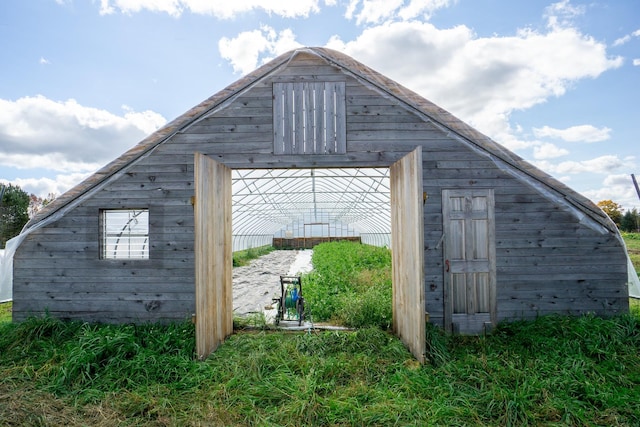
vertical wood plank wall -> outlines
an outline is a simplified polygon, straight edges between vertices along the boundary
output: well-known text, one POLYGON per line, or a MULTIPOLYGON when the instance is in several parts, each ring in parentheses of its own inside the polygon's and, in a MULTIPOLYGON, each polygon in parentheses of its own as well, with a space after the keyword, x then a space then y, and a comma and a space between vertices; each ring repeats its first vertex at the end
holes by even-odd
POLYGON ((231 169, 199 153, 195 153, 194 165, 195 169, 195 255, 196 349, 199 358, 204 359, 220 345, 233 331, 231 224, 231 169))
POLYGON ((392 165, 390 169, 392 241, 393 313, 393 331, 409 348, 415 358, 423 364, 425 355, 425 319, 424 286, 423 215, 422 180, 422 151, 421 146, 392 165))

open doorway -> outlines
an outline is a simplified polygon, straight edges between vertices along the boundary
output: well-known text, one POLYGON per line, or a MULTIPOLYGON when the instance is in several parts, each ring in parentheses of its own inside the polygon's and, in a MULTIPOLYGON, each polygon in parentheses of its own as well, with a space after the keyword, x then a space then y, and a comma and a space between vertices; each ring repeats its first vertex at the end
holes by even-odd
MULTIPOLYGON (((195 210, 196 304, 196 335, 197 351, 200 358, 206 358, 233 330, 232 287, 232 169, 206 156, 196 152, 194 161, 195 169, 195 210)), ((424 287, 424 272, 422 196, 422 151, 418 148, 390 166, 391 224, 391 239, 393 270, 393 332, 400 337, 420 362, 424 361, 424 324, 425 320, 424 287)))
MULTIPOLYGON (((261 314, 257 318, 270 323, 278 320, 276 306, 284 291, 280 276, 297 276, 301 267, 304 272, 310 269, 311 250, 321 243, 345 241, 390 248, 391 225, 390 214, 390 168, 323 168, 319 169, 246 169, 232 171, 232 239, 234 263, 238 252, 263 253, 270 248, 276 249, 245 266, 233 266, 233 301, 234 317, 245 318, 261 314)), ((314 311, 316 321, 329 321, 326 310, 314 311)), ((318 308, 318 293, 313 293, 313 298, 305 300, 309 305, 318 308)), ((391 321, 391 303, 389 299, 387 319, 391 321)), ((388 296, 392 296, 390 270, 388 296)))

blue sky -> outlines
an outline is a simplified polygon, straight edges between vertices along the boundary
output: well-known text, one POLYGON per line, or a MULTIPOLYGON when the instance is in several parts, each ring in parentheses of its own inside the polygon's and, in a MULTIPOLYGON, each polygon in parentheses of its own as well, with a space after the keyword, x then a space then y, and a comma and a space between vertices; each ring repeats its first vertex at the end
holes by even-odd
POLYGON ((42 196, 52 193, 59 195, 166 123, 277 55, 300 46, 325 46, 340 50, 423 95, 595 202, 609 198, 627 208, 640 207, 629 174, 640 175, 640 108, 640 3, 636 0, 545 1, 535 0, 98 0, 9 0, 0 2, 0 182, 18 184, 26 191, 42 196))

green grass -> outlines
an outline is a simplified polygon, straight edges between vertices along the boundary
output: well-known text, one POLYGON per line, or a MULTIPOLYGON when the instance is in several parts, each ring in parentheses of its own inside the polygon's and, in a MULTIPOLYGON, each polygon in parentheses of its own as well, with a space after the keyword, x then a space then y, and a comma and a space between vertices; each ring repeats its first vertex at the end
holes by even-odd
POLYGON ((353 332, 326 332, 297 334, 278 332, 235 333, 204 363, 193 359, 194 330, 192 324, 131 326, 94 325, 50 319, 32 319, 20 324, 0 323, 0 418, 6 426, 36 425, 105 426, 226 425, 294 426, 309 425, 460 425, 483 426, 510 425, 640 425, 640 318, 637 314, 605 319, 590 317, 542 317, 535 321, 499 325, 494 334, 484 337, 445 336, 439 329, 428 327, 428 364, 420 367, 397 338, 377 328, 366 328, 353 332))
POLYGON ((622 233, 629 255, 637 273, 640 274, 640 233, 622 233))
POLYGON ((6 302, 4 303, 0 303, 0 323, 7 322, 11 322, 12 318, 12 302, 6 302))
POLYGON ((328 321, 347 326, 356 327, 377 326, 383 329, 389 329, 392 321, 392 297, 391 254, 388 249, 346 241, 319 244, 315 247, 312 258, 313 271, 303 277, 303 290, 306 304, 314 321, 328 321))
POLYGON ((233 253, 233 267, 241 266, 245 266, 249 264, 251 260, 258 258, 271 252, 276 249, 273 246, 268 245, 260 247, 245 249, 247 250, 237 251, 233 253))

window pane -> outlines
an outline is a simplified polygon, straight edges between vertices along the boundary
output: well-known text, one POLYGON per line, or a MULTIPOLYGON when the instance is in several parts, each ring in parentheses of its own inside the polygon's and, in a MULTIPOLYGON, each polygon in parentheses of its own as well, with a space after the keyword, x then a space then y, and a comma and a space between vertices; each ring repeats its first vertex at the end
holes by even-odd
POLYGON ((103 234, 102 238, 103 254, 103 258, 108 259, 149 259, 149 249, 148 242, 149 232, 148 209, 142 209, 140 210, 103 210, 103 234))

